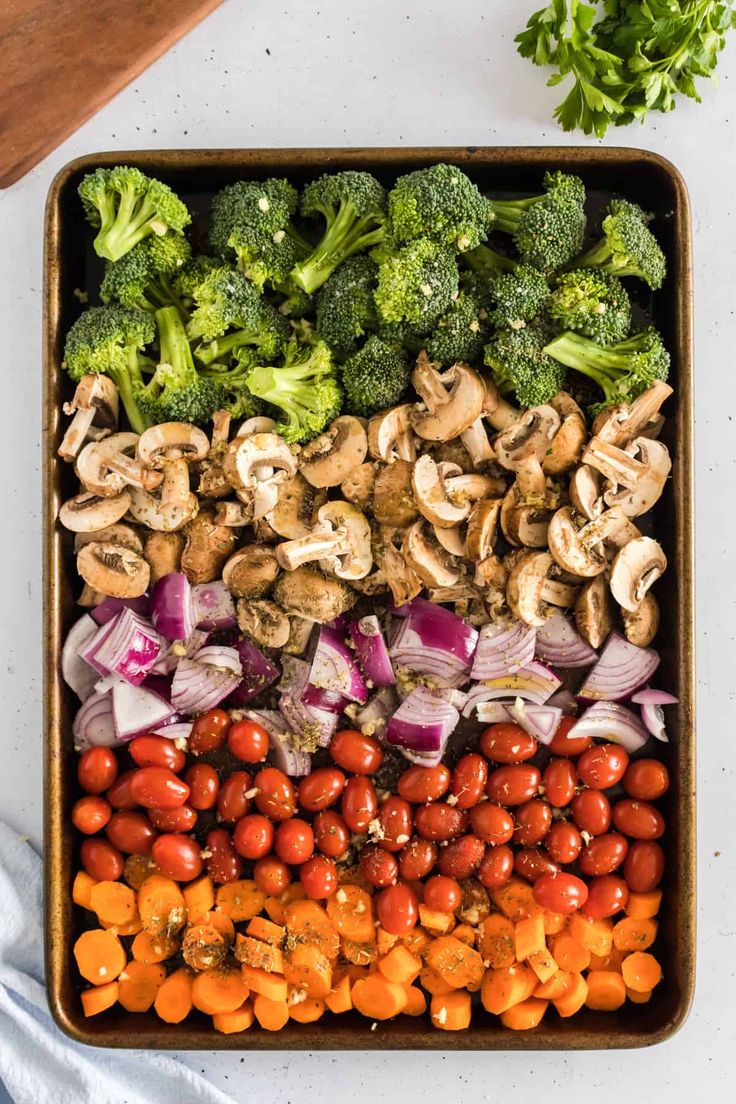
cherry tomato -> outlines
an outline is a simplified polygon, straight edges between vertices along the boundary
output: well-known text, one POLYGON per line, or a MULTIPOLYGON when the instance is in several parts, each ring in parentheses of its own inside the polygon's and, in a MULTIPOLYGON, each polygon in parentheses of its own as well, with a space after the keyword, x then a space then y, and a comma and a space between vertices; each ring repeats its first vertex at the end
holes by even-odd
POLYGON ((451 792, 457 799, 457 808, 468 809, 477 806, 483 796, 488 773, 488 765, 482 756, 476 753, 468 753, 459 759, 454 768, 451 781, 451 792))
POLYGON ((254 764, 260 762, 265 759, 270 746, 268 733, 263 726, 251 720, 241 720, 232 725, 227 734, 227 741, 228 749, 235 758, 245 763, 254 764))
POLYGON ((555 863, 565 865, 576 861, 583 846, 582 836, 578 828, 572 823, 568 821, 557 821, 552 826, 545 840, 545 846, 550 856, 555 863))
POLYGON ((369 775, 375 773, 381 765, 383 761, 384 754, 380 744, 374 737, 355 730, 342 730, 334 733, 329 746, 329 751, 335 763, 344 770, 357 775, 369 775))
POLYGON ((259 890, 270 896, 274 896, 283 892, 291 882, 291 873, 286 864, 273 856, 269 856, 259 859, 253 866, 253 878, 259 890))
POLYGON ((359 867, 361 872, 370 885, 376 888, 383 888, 397 884, 399 869, 398 861, 392 853, 375 844, 369 844, 361 850, 359 858, 359 867))
POLYGON ((226 710, 215 708, 201 715, 195 719, 188 743, 188 750, 192 755, 197 756, 210 753, 219 750, 225 743, 232 721, 226 710))
POLYGON ((80 786, 86 793, 99 794, 108 789, 115 781, 118 771, 118 763, 114 752, 110 747, 90 747, 82 753, 77 763, 77 774, 80 786))
POLYGON ((639 759, 629 765, 622 781, 623 787, 627 795, 635 800, 653 801, 663 796, 669 788, 669 775, 666 765, 654 759, 639 759))
POLYGON ((575 795, 578 782, 578 777, 575 765, 569 759, 561 758, 552 758, 543 772, 542 785, 546 797, 553 807, 561 808, 569 805, 575 795))
POLYGON ((113 814, 107 826, 106 834, 111 843, 122 852, 128 854, 145 855, 151 852, 152 846, 157 837, 157 833, 148 816, 143 812, 132 810, 120 810, 113 814))
POLYGON ((251 805, 251 799, 247 795, 253 790, 253 779, 247 771, 235 771, 227 777, 221 786, 217 800, 217 811, 220 818, 227 823, 234 823, 240 820, 249 812, 251 805))
POLYGON ((623 875, 629 887, 632 892, 649 892, 658 886, 663 876, 665 863, 664 852, 660 845, 651 841, 635 841, 631 845, 623 866, 623 875))
POLYGON ((300 865, 310 858, 314 852, 314 833, 311 825, 302 819, 294 817, 280 824, 276 831, 274 849, 279 859, 290 865, 300 865))
POLYGON ((152 857, 164 875, 182 882, 187 882, 196 878, 202 873, 204 866, 199 845, 190 836, 179 833, 167 833, 159 836, 153 844, 152 857))
POLYGON ((337 869, 333 860, 323 855, 314 855, 301 865, 299 873, 300 881, 308 897, 314 900, 321 900, 330 897, 338 889, 338 880, 337 869))
POLYGON ((298 788, 298 800, 301 807, 309 812, 316 812, 329 808, 338 801, 346 785, 346 778, 342 771, 336 768, 326 767, 314 770, 300 781, 298 788))
POLYGON ((519 764, 531 758, 536 754, 538 747, 536 739, 524 731, 520 726, 510 723, 500 723, 492 725, 483 732, 480 738, 480 747, 486 758, 494 762, 504 764, 519 764))
POLYGON ((92 835, 101 830, 108 824, 112 815, 112 809, 108 801, 101 796, 93 795, 87 795, 77 800, 71 810, 71 820, 75 827, 81 832, 87 835, 92 835))
POLYGON ((441 841, 449 840, 461 834, 466 829, 468 817, 465 811, 444 802, 434 802, 416 808, 414 814, 414 823, 417 834, 426 839, 441 841))
POLYGON ((438 853, 438 848, 433 842, 414 836, 399 854, 399 869, 401 877, 406 881, 410 881, 423 878, 433 869, 437 861, 438 853))
POLYGON ((536 795, 541 782, 541 774, 537 767, 530 764, 513 764, 497 768, 489 774, 486 786, 486 793, 490 801, 507 806, 521 805, 536 795))
POLYGON ((467 834, 452 840, 445 846, 440 848, 437 865, 441 874, 461 881, 470 877, 481 863, 485 852, 485 844, 479 837, 467 834))
POLYGON ((448 913, 454 912, 460 905, 462 898, 462 891, 458 882, 452 877, 436 875, 427 880, 423 889, 423 901, 429 908, 448 913))
POLYGON ((208 872, 213 881, 218 884, 224 884, 240 879, 242 872, 242 859, 235 849, 229 831, 223 828, 217 828, 209 831, 206 837, 205 853, 210 852, 205 859, 205 864, 208 872))
POLYGON ((414 928, 417 922, 419 905, 417 893, 404 882, 384 889, 378 896, 376 902, 376 909, 379 922, 384 929, 391 934, 398 935, 405 935, 414 928))
POLYGON ((412 807, 403 797, 391 795, 381 803, 378 810, 378 819, 382 834, 378 842, 380 847, 391 852, 398 851, 409 842, 412 832, 412 807))
POLYGON ((548 749, 553 755, 571 758, 579 756, 592 745, 592 736, 580 736, 570 737, 569 732, 577 722, 577 718, 570 716, 563 716, 560 722, 551 742, 547 745, 548 749))
POLYGON ((625 749, 615 743, 595 745, 584 752, 577 761, 577 770, 580 781, 592 789, 603 790, 613 787, 622 780, 629 763, 629 757, 625 749))
POLYGON ((160 830, 170 832, 182 832, 186 833, 192 831, 198 820, 198 814, 189 804, 185 804, 175 809, 148 809, 148 815, 152 824, 160 830))
POLYGON ((194 764, 189 768, 184 776, 184 780, 190 789, 189 804, 195 809, 202 811, 211 809, 215 807, 220 789, 220 781, 217 773, 211 765, 202 762, 194 764))
POLYGON ((585 883, 579 878, 571 874, 559 872, 542 875, 534 884, 533 894, 536 902, 542 907, 548 910, 565 914, 571 914, 583 906, 588 898, 588 889, 585 883))
POLYGON ((249 814, 236 823, 233 833, 233 845, 238 854, 249 860, 256 860, 265 857, 272 849, 274 843, 275 833, 272 821, 267 817, 260 814, 249 814))
POLYGON ((514 831, 514 818, 506 809, 489 801, 484 801, 469 810, 469 817, 471 830, 487 844, 498 845, 506 843, 512 839, 514 831))
POLYGON ((411 766, 400 776, 398 783, 398 791, 401 797, 413 804, 422 804, 437 800, 447 792, 451 779, 451 773, 443 763, 433 767, 411 766))
POLYGON ((616 803, 613 808, 613 822, 619 831, 637 840, 654 840, 659 838, 663 835, 665 828, 664 820, 660 812, 648 802, 635 800, 630 798, 624 798, 616 803))
POLYGON ((625 908, 629 897, 629 888, 623 879, 611 874, 592 878, 588 885, 588 897, 583 906, 583 913, 594 920, 600 920, 613 916, 625 908))
POLYGON ((534 883, 542 876, 553 873, 558 872, 559 868, 547 852, 538 848, 522 848, 514 854, 514 871, 530 883, 534 883))
POLYGON ((515 811, 514 843, 521 846, 533 846, 543 841, 548 833, 552 823, 552 810, 548 802, 538 798, 534 798, 517 807, 515 811))
POLYGON ((579 858, 580 871, 587 876, 600 876, 610 874, 622 864, 628 852, 629 844, 625 837, 616 832, 611 832, 593 838, 586 846, 579 858))
POLYGON ((91 877, 99 881, 104 880, 117 880, 121 877, 124 867, 124 860, 121 852, 108 841, 98 837, 85 839, 80 848, 80 857, 83 868, 91 877))
POLYGON ((105 796, 112 807, 118 809, 135 809, 139 803, 132 794, 130 786, 132 778, 137 772, 132 769, 119 774, 108 789, 105 796))
POLYGON ((364 832, 372 820, 376 817, 378 806, 377 797, 374 785, 369 779, 363 776, 349 778, 342 793, 341 806, 342 815, 350 830, 356 832, 364 832))
POLYGON ((257 773, 254 780, 254 785, 257 790, 255 801, 256 805, 260 812, 274 821, 284 821, 293 816, 296 810, 296 795, 294 787, 288 776, 278 769, 273 767, 265 767, 257 773))
POLYGON ((137 769, 130 780, 130 793, 139 805, 148 808, 170 809, 178 807, 186 802, 189 796, 189 787, 168 768, 151 766, 137 769))
POLYGON ((136 737, 129 743, 127 748, 134 761, 139 767, 154 766, 167 768, 175 773, 179 773, 185 767, 186 759, 185 752, 178 748, 173 741, 162 736, 153 734, 136 737))
POLYGON ((491 889, 501 887, 509 881, 514 869, 514 856, 509 845, 487 846, 483 859, 478 868, 476 876, 482 885, 487 889, 491 889))
POLYGON ((611 822, 611 807, 608 798, 602 793, 596 790, 586 789, 576 795, 571 804, 572 817, 579 829, 593 836, 601 835, 609 830, 611 822))
POLYGON ((340 858, 347 852, 350 841, 350 831, 343 817, 334 810, 325 810, 316 814, 313 824, 316 848, 330 858, 340 858))

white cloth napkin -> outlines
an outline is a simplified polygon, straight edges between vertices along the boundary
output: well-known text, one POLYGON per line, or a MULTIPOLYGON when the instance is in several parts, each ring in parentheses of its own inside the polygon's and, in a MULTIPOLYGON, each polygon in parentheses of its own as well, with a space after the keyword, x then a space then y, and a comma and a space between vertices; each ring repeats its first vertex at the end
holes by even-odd
POLYGON ((47 1101, 56 1104, 234 1104, 233 1100, 180 1061, 156 1052, 103 1050, 75 1043, 62 1034, 49 1015, 43 978, 42 885, 41 861, 31 847, 0 821, 0 1067, 0 1074, 15 1104, 40 1104, 47 1101))

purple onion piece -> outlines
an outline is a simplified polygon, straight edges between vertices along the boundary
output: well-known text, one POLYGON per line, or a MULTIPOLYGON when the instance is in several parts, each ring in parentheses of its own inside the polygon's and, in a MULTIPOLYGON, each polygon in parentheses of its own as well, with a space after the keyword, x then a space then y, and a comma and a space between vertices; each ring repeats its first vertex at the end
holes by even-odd
POLYGON ((268 710, 249 710, 244 713, 246 717, 262 725, 268 733, 272 759, 275 765, 290 777, 303 777, 311 772, 311 757, 309 753, 295 748, 291 742, 290 735, 283 718, 279 712, 268 710))
POLYGON ((517 621, 490 623, 481 628, 477 647, 471 672, 471 679, 479 681, 496 678, 515 673, 533 661, 535 652, 536 629, 517 621))
POLYGON ((90 615, 98 625, 106 624, 119 614, 121 610, 127 608, 143 618, 148 618, 150 611, 150 598, 148 594, 132 598, 120 598, 107 596, 96 606, 90 610, 90 615))
POLYGON ((562 718, 562 710, 549 704, 539 705, 532 703, 526 703, 519 699, 507 708, 512 719, 526 732, 547 747, 552 741, 562 718))
POLYGON ((594 704, 587 709, 568 732, 568 738, 587 737, 620 744, 630 755, 645 745, 650 735, 639 717, 625 706, 615 702, 601 701, 594 704))
POLYGON ((659 665, 660 657, 654 649, 640 647, 630 642, 614 631, 609 637, 595 666, 590 670, 578 692, 578 696, 585 701, 622 701, 630 698, 632 694, 646 684, 659 665))
POLYGON ((368 691, 352 653, 346 644, 341 634, 325 625, 321 625, 309 672, 309 682, 311 686, 345 696, 348 700, 364 704, 368 697, 368 691))
POLYGON ((100 639, 94 638, 85 653, 85 657, 95 668, 118 675, 133 685, 139 685, 156 662, 163 649, 164 642, 154 628, 126 606, 100 632, 106 634, 100 639))
POLYGON ((187 641, 196 624, 192 598, 192 590, 187 576, 181 572, 173 572, 162 577, 156 582, 151 595, 151 617, 154 626, 162 636, 171 641, 187 641))
POLYGON ((98 631, 99 627, 89 614, 85 614, 75 622, 67 634, 62 650, 60 666, 63 679, 83 703, 94 691, 94 687, 100 673, 82 658, 84 650, 98 631))
POLYGON ((236 708, 240 708, 254 699, 277 680, 280 673, 278 668, 257 646, 253 641, 248 638, 244 638, 235 645, 241 663, 242 671, 242 680, 228 700, 228 704, 236 708))
POLYGON ((392 686, 396 681, 389 654, 378 617, 371 615, 350 623, 348 629, 360 667, 367 682, 376 687, 392 686))
POLYGON ((81 752, 93 746, 117 746, 126 741, 117 736, 114 724, 112 706, 112 695, 109 691, 103 694, 95 693, 86 700, 77 713, 73 722, 72 731, 75 749, 81 752))
POLYGON ((560 610, 555 610, 540 628, 536 629, 536 653, 539 658, 558 667, 570 669, 589 666, 597 662, 598 654, 583 638, 578 632, 573 622, 566 617, 560 610))
POLYGON ((388 723, 385 734, 387 742, 392 745, 407 748, 412 751, 427 754, 435 753, 440 750, 458 724, 460 715, 455 707, 446 700, 441 691, 430 689, 424 686, 417 686, 404 701, 388 723))
POLYGON ((221 580, 202 584, 195 584, 192 588, 192 598, 194 619, 197 627, 211 631, 235 627, 236 623, 235 605, 232 595, 221 580))
POLYGON ((561 685, 559 677, 550 669, 536 660, 515 674, 475 684, 468 692, 462 715, 469 718, 479 703, 510 698, 514 699, 519 698, 542 706, 561 685))
POLYGON ((112 688, 112 711, 116 735, 121 740, 128 740, 138 735, 147 733, 171 720, 176 720, 176 713, 170 704, 157 694, 143 686, 133 686, 120 679, 112 688))
POLYGON ((303 738, 315 738, 319 746, 327 746, 338 725, 338 715, 306 704, 302 699, 309 677, 309 664, 296 657, 284 655, 282 659, 282 676, 279 686, 279 710, 291 731, 303 738))
POLYGON ((631 696, 631 701, 636 704, 645 705, 655 705, 659 706, 670 705, 674 705, 679 703, 679 699, 673 695, 661 690, 647 687, 638 691, 631 696))

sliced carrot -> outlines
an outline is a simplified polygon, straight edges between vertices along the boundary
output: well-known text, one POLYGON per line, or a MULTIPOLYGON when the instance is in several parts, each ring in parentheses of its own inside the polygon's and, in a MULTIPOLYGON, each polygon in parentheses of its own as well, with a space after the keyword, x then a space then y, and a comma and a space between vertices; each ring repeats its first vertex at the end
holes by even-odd
POLYGON ((632 917, 625 917, 616 924, 613 929, 613 941, 616 948, 622 951, 645 951, 655 942, 658 928, 657 921, 653 919, 640 919, 632 917))
POLYGON ((554 976, 558 970, 558 966, 550 952, 545 945, 545 949, 529 956, 528 963, 534 971, 540 983, 544 983, 554 976))
POLYGON ((478 988, 482 980, 484 971, 483 960, 479 952, 458 940, 452 935, 438 937, 432 942, 427 953, 426 962, 446 983, 455 989, 468 988, 478 988))
POLYGON ((478 948, 483 959, 490 968, 503 968, 512 965, 515 960, 515 933, 514 926, 510 919, 500 913, 492 913, 479 925, 479 944, 478 948))
POLYGON ((567 926, 568 920, 568 916, 564 914, 545 909, 543 911, 545 935, 552 935, 557 934, 567 926))
POLYGON ((147 964, 134 960, 127 964, 119 979, 119 992, 118 999, 121 1006, 130 1012, 147 1012, 153 1004, 157 993, 166 976, 165 967, 159 964, 147 964))
POLYGON ((546 949, 543 914, 539 913, 534 916, 517 921, 514 928, 515 946, 515 953, 517 961, 524 961, 534 954, 539 953, 546 949))
POLYGON ((234 923, 249 920, 261 912, 265 904, 266 896, 257 886, 253 880, 241 879, 217 887, 216 900, 217 909, 225 913, 234 923))
POLYGON ((90 890, 90 902, 92 909, 97 915, 99 920, 112 925, 123 926, 133 919, 137 911, 135 893, 130 887, 119 881, 104 880, 97 882, 90 890))
POLYGON ((313 1023, 320 1019, 326 1009, 326 1005, 325 1000, 308 997, 295 1003, 288 1004, 290 1018, 300 1023, 313 1023))
POLYGON ((658 914, 662 898, 662 891, 657 890, 640 893, 630 893, 625 911, 628 916, 637 919, 648 919, 652 918, 658 914))
POLYGON ((235 928, 232 919, 224 912, 215 909, 204 914, 201 918, 201 922, 209 925, 213 927, 223 935, 228 943, 232 944, 235 938, 235 928))
POLYGON ((419 904, 419 922, 425 929, 433 934, 442 935, 451 931, 455 924, 455 919, 453 914, 430 908, 423 904, 419 904))
POLYGON ((155 935, 174 934, 182 928, 186 920, 186 905, 179 886, 174 880, 158 873, 148 877, 138 889, 138 907, 144 929, 155 935))
POLYGON ((421 985, 432 995, 445 995, 455 991, 454 987, 446 983, 432 968, 425 964, 420 973, 419 980, 421 985))
POLYGON ((585 1003, 588 1008, 601 1011, 615 1011, 624 1004, 626 997, 626 986, 620 973, 609 971, 596 971, 588 973, 586 981, 588 988, 585 1003))
POLYGON ((569 933, 572 938, 591 953, 601 956, 609 953, 611 949, 613 940, 613 926, 610 920, 592 920, 580 911, 570 915, 569 926, 569 933))
POLYGON ((317 902, 309 900, 294 900, 285 906, 284 921, 287 931, 287 948, 300 943, 307 943, 316 947, 330 959, 336 958, 340 949, 339 936, 326 911, 317 902))
POLYGON ((420 958, 414 955, 401 943, 397 943, 389 952, 378 961, 378 969, 387 980, 404 984, 411 984, 419 975, 422 968, 422 962, 420 958))
POLYGON ((332 989, 328 995, 324 998, 327 1008, 332 1012, 338 1014, 348 1011, 352 1008, 351 991, 351 980, 346 972, 334 985, 332 989))
POLYGON ((566 971, 558 969, 556 973, 545 982, 537 985, 532 995, 536 998, 555 1001, 563 996, 573 988, 574 980, 573 982, 574 975, 566 971))
POLYGON ((588 988, 585 978, 579 973, 572 973, 572 984, 566 993, 553 1001, 555 1007, 560 1017, 567 1018, 575 1014, 585 1004, 588 988))
POLYGON ((215 900, 215 894, 213 882, 209 875, 205 874, 186 885, 182 890, 188 914, 189 923, 195 923, 214 908, 215 900))
POLYGON ((97 884, 96 880, 84 871, 80 870, 75 877, 72 889, 72 898, 74 903, 88 910, 92 911, 91 898, 91 890, 97 884))
POLYGON ((380 957, 386 955, 390 950, 399 940, 399 936, 389 933, 379 926, 376 930, 376 934, 377 950, 380 957))
POLYGON ((628 989, 641 993, 652 990, 662 980, 662 970, 655 957, 648 953, 636 951, 625 958, 622 964, 622 971, 623 979, 628 989))
POLYGON ((98 1014, 112 1007, 118 999, 119 985, 118 981, 112 981, 81 992, 81 1000, 85 1017, 90 1017, 98 1014))
POLYGON ((300 882, 292 882, 279 896, 267 897, 264 908, 268 916, 273 922, 281 925, 285 923, 286 910, 288 906, 292 901, 306 898, 306 892, 302 887, 300 882))
POLYGON ((279 1031, 285 1026, 289 1019, 289 1008, 285 998, 281 1000, 274 1000, 260 993, 255 996, 253 1003, 253 1009, 255 1017, 262 1029, 272 1031, 279 1031))
POLYGON ((94 929, 82 933, 74 944, 74 954, 79 971, 83 978, 95 985, 103 985, 116 979, 124 969, 126 962, 126 953, 117 935, 104 929, 94 929))
POLYGON ((375 933, 372 897, 358 885, 344 884, 327 899, 327 913, 334 927, 343 938, 358 943, 369 943, 375 941, 375 933))
POLYGON ((185 931, 181 946, 182 955, 186 964, 196 971, 205 971, 220 967, 225 963, 229 952, 229 943, 225 936, 213 925, 204 922, 188 926, 185 931))
POLYGON ((470 947, 474 947, 476 940, 476 929, 467 923, 459 923, 452 930, 453 936, 470 947))
POLYGON ((429 935, 420 927, 415 927, 412 931, 399 938, 402 944, 414 954, 419 957, 423 957, 431 941, 429 935))
POLYGON ((432 996, 430 1004, 430 1013, 432 1025, 440 1030, 451 1031, 465 1030, 469 1027, 471 1018, 471 999, 468 992, 460 990, 449 994, 432 996))
POLYGON ((164 980, 157 993, 154 1002, 154 1009, 160 1019, 168 1023, 180 1023, 189 1015, 193 1006, 192 996, 193 982, 193 974, 186 968, 180 968, 172 973, 164 980))
POLYGON ((172 957, 178 949, 179 945, 175 938, 164 935, 153 936, 150 932, 143 930, 134 937, 131 949, 134 960, 138 961, 144 964, 154 964, 162 962, 172 957))
POLYGON ((100 919, 100 926, 105 929, 111 930, 116 934, 120 936, 130 936, 135 935, 142 931, 142 922, 137 908, 132 918, 124 924, 116 924, 100 919))
POLYGON ((359 964, 348 963, 345 969, 352 986, 355 981, 369 976, 369 971, 368 967, 357 965, 359 964))
POLYGON ((241 971, 243 980, 248 989, 253 993, 258 993, 277 1003, 286 1002, 288 991, 287 981, 282 977, 247 965, 241 965, 241 971))
POLYGON ((234 967, 204 971, 195 976, 192 988, 192 1001, 195 1007, 207 1014, 212 1015, 219 1012, 232 1012, 239 1008, 249 996, 249 990, 240 970, 234 967))
POLYGON ((364 966, 369 966, 378 960, 378 953, 376 944, 372 942, 366 943, 357 943, 350 940, 343 940, 342 945, 342 954, 347 961, 364 966))
POLYGON ((549 946, 556 963, 562 969, 575 973, 587 969, 590 963, 590 951, 575 940, 568 929, 555 936, 550 937, 549 946))
POLYGON ((217 1031, 226 1034, 238 1033, 248 1029, 252 1026, 254 1019, 253 1007, 251 1001, 247 1000, 239 1008, 231 1012, 222 1012, 214 1014, 212 1018, 213 1026, 217 1031))
POLYGON ((404 986, 407 997, 407 1004, 403 1010, 404 1014, 415 1017, 421 1016, 425 1013, 427 1006, 426 996, 418 986, 412 984, 408 984, 404 986))
POLYGON ((371 1020, 384 1020, 392 1018, 402 1012, 408 1003, 408 997, 404 986, 390 981, 378 973, 358 980, 352 985, 351 998, 356 1010, 371 1020))
POLYGON ((532 916, 541 911, 540 907, 534 899, 532 886, 521 878, 512 877, 504 886, 491 890, 491 897, 495 905, 513 922, 532 916))
POLYGON ((249 965, 273 973, 283 974, 284 964, 283 955, 281 949, 270 944, 238 933, 236 937, 235 952, 236 959, 249 965))
POLYGON ((332 970, 330 961, 317 946, 302 943, 289 951, 283 963, 284 977, 289 984, 306 992, 308 997, 322 999, 330 993, 332 986, 332 970))
POLYGON ((258 916, 251 919, 246 928, 246 934, 254 938, 271 944, 276 947, 281 947, 284 942, 286 934, 286 929, 261 916, 258 916))
POLYGON ((547 1010, 549 1001, 532 996, 503 1012, 500 1017, 501 1022, 506 1028, 519 1031, 530 1030, 538 1026, 547 1010))
POLYGON ((608 954, 604 956, 598 956, 592 953, 589 968, 589 972, 595 972, 599 970, 608 971, 620 972, 622 963, 625 956, 623 952, 619 950, 614 946, 608 954))
POLYGON ((124 881, 136 892, 151 875, 162 873, 150 855, 129 855, 125 862, 123 874, 124 881))
POLYGON ((532 969, 524 964, 514 964, 508 967, 491 969, 485 972, 481 988, 481 1000, 484 1007, 488 1012, 499 1015, 515 1005, 529 998, 537 987, 537 979, 532 969))
POLYGON ((627 988, 626 991, 626 998, 633 1003, 640 1004, 648 1003, 651 999, 652 995, 652 990, 648 990, 643 992, 637 992, 634 990, 627 988))

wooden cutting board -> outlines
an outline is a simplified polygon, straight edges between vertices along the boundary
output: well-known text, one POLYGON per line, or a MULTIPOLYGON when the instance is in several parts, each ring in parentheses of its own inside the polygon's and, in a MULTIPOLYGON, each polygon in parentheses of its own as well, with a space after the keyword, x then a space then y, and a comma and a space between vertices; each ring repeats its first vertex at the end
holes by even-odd
POLYGON ((0 42, 2 61, 0 65, 0 187, 7 187, 27 172, 219 4, 223 0, 0 0, 0 42))

